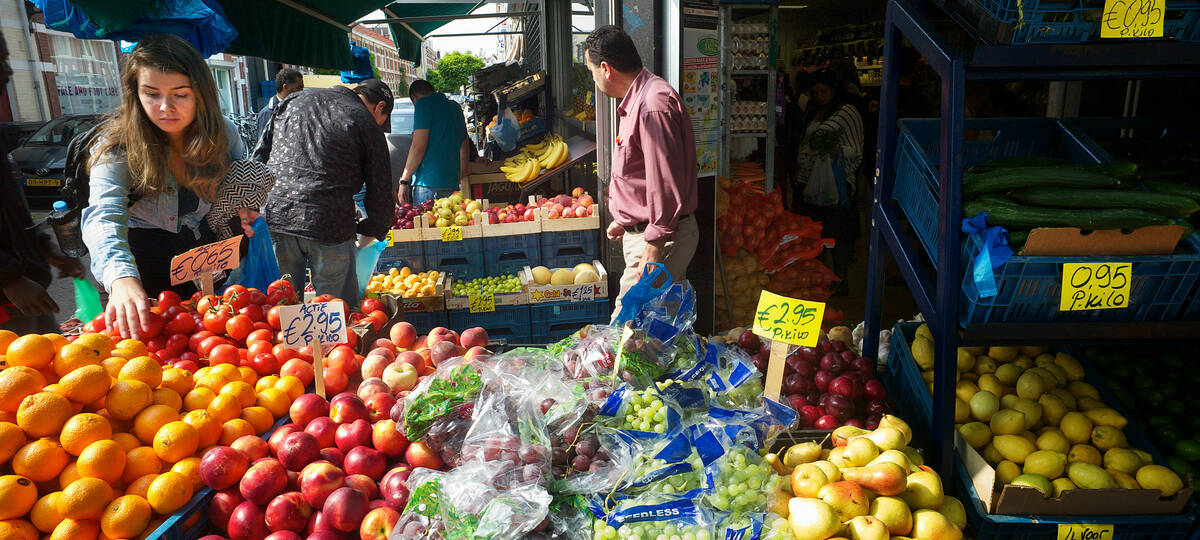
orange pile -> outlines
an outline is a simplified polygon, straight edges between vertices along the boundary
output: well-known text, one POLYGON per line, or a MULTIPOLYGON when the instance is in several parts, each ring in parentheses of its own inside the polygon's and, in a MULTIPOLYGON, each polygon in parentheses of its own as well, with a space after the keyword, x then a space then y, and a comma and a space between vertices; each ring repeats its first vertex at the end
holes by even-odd
POLYGON ((89 332, 72 341, 57 334, 19 336, 0 329, 0 417, 0 470, 13 473, 0 477, 0 537, 9 538, 139 538, 155 530, 164 517, 181 508, 203 484, 199 474, 199 457, 210 445, 228 445, 242 435, 261 435, 287 413, 292 400, 304 391, 304 384, 293 376, 259 378, 252 369, 225 364, 201 369, 194 375, 182 369, 161 367, 138 340, 115 342, 105 335, 89 332))

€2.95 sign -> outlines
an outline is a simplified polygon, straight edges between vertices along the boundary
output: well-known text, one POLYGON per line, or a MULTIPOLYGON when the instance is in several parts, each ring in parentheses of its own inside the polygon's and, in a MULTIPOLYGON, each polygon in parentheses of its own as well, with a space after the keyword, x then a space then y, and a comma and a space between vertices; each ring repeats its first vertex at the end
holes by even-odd
POLYGON ((213 272, 236 268, 240 265, 240 253, 239 248, 243 235, 238 235, 231 238, 198 247, 172 258, 170 265, 170 274, 172 286, 199 278, 203 272, 213 272))
POLYGON ((331 301, 285 306, 280 307, 280 319, 283 336, 283 343, 287 348, 296 349, 318 343, 326 344, 345 343, 348 339, 346 322, 344 312, 344 305, 342 301, 331 301))
POLYGON ((803 346, 815 346, 819 338, 825 303, 806 301, 786 297, 763 290, 761 294, 752 327, 753 332, 762 337, 775 341, 782 341, 792 345, 803 346))

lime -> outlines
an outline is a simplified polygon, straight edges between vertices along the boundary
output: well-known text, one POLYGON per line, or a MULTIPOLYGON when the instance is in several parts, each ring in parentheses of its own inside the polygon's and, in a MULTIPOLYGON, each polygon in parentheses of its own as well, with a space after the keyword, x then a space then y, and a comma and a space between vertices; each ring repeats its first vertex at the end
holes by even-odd
POLYGON ((1174 447, 1174 451, 1177 456, 1189 462, 1200 462, 1200 442, 1195 439, 1182 439, 1175 443, 1174 447))

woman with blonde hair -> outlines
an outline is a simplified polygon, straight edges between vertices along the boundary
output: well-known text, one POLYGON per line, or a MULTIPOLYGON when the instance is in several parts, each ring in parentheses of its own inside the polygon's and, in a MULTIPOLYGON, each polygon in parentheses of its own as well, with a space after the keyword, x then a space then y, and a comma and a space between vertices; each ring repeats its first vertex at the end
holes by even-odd
POLYGON ((251 225, 266 194, 259 186, 229 188, 227 176, 232 162, 246 153, 236 127, 222 116, 212 74, 198 51, 184 39, 171 35, 146 36, 127 57, 121 71, 122 105, 102 124, 90 156, 90 197, 82 213, 82 235, 91 255, 92 272, 110 293, 105 312, 106 325, 118 328, 123 336, 139 338, 151 306, 147 294, 170 290, 189 296, 196 288, 191 282, 172 286, 168 267, 173 256, 238 232, 225 218, 234 218, 233 212, 216 212, 217 208, 235 209, 243 230, 252 237, 251 225))

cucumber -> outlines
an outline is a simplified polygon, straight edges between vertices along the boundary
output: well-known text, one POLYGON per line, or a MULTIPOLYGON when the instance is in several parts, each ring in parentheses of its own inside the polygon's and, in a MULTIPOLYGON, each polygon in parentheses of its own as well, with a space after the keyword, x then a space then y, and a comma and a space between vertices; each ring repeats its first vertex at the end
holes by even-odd
POLYGON ((964 205, 964 216, 973 216, 985 211, 988 215, 989 225, 999 225, 1012 229, 1031 229, 1041 227, 1074 227, 1086 230, 1129 229, 1150 225, 1167 224, 1173 223, 1170 219, 1160 215, 1137 209, 1085 209, 1069 210, 1034 207, 994 202, 971 201, 964 205))
POLYGON ((1146 188, 1154 192, 1159 193, 1169 194, 1186 197, 1200 202, 1200 187, 1171 182, 1143 180, 1142 183, 1146 188))
POLYGON ((1137 178, 1138 168, 1137 164, 1127 161, 1115 161, 1106 163, 1090 164, 1079 165, 1078 168, 1096 173, 1114 177, 1123 180, 1137 178))
POLYGON ((1064 208, 1137 208, 1169 217, 1186 217, 1200 209, 1200 204, 1189 198, 1171 194, 1139 191, 1124 191, 1047 187, 1034 187, 1015 191, 1010 194, 1011 198, 1019 203, 1045 207, 1064 208))
POLYGON ((1024 244, 1029 235, 1030 231, 1026 230, 1013 230, 1008 232, 1008 244, 1013 247, 1015 251, 1018 247, 1024 244))
POLYGON ((967 170, 971 173, 979 174, 1001 169, 1005 169, 1021 167, 1032 167, 1066 165, 1070 165, 1070 162, 1062 159, 1042 156, 1012 156, 994 159, 983 163, 972 166, 967 170))
POLYGON ((1056 187, 1109 188, 1117 186, 1120 182, 1114 177, 1076 168, 1066 167, 1023 167, 1019 168, 1003 169, 981 174, 969 175, 963 179, 963 195, 969 197, 985 193, 1004 192, 1024 188, 1041 186, 1056 187))

